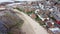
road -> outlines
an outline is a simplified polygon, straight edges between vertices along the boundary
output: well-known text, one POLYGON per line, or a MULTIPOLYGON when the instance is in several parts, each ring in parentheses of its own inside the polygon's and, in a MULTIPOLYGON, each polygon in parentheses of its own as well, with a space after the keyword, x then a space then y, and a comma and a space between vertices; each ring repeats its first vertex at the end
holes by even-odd
POLYGON ((25 22, 22 28, 23 31, 27 33, 25 34, 48 34, 46 30, 41 26, 38 24, 40 23, 38 23, 34 20, 31 18, 26 14, 17 10, 18 9, 13 9, 20 18, 22 18, 25 22))

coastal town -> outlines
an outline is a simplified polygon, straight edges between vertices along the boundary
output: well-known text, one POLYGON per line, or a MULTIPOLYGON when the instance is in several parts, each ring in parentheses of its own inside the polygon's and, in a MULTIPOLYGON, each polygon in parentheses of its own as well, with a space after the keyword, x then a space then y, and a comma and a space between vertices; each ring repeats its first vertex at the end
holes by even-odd
POLYGON ((41 0, 41 1, 11 1, 11 2, 3 2, 3 3, 0 3, 0 21, 1 23, 0 23, 1 25, 0 25, 0 31, 2 31, 2 34, 7 34, 7 31, 8 31, 8 34, 40 34, 41 33, 41 34, 45 34, 46 33, 46 34, 60 34, 60 0, 41 0), (3 23, 5 26, 2 25, 3 23), (25 24, 28 24, 28 25, 25 25, 25 24), (43 31, 45 31, 44 33, 43 31), (20 26, 18 27, 18 26, 20 26), (44 30, 42 31, 42 30, 44 30), (19 17, 20 17, 20 18, 19 17), (2 26, 2 27, 1 27, 2 26), (40 27, 41 26, 41 27, 40 27), (2 29, 1 29, 2 28, 2 29), (25 29, 24 29, 25 28, 25 29), (21 30, 22 30, 22 31, 21 30), (41 31, 41 32, 40 31, 41 31), (12 33, 11 32, 12 32, 12 33), (34 33, 35 32, 35 33, 34 33))

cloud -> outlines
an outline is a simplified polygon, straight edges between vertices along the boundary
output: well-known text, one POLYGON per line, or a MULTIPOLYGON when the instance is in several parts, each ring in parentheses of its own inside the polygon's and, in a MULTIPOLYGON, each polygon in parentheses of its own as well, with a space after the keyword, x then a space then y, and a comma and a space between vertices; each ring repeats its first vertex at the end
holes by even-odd
POLYGON ((6 2, 17 1, 41 1, 39 0, 0 0, 0 4, 2 2, 6 2))
POLYGON ((9 2, 13 0, 0 0, 0 4, 2 2, 9 2))
POLYGON ((39 0, 15 0, 18 1, 41 1, 39 0))

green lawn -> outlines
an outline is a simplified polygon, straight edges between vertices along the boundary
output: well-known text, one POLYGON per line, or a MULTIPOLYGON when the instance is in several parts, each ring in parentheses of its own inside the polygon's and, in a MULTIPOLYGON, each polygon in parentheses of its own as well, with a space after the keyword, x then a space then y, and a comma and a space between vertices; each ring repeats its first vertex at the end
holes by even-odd
POLYGON ((33 11, 28 11, 30 12, 27 12, 25 13, 29 15, 35 12, 33 11))
POLYGON ((40 21, 41 20, 36 14, 36 16, 35 20, 40 21))
POLYGON ((19 11, 23 11, 23 10, 19 8, 15 8, 19 10, 19 11))
POLYGON ((55 21, 57 20, 53 17, 49 17, 53 20, 55 21))

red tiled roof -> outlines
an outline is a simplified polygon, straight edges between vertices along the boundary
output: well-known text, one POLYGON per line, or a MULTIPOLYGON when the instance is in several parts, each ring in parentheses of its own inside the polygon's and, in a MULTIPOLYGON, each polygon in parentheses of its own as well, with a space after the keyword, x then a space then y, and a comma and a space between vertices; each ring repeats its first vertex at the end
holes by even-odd
POLYGON ((60 25, 60 21, 56 20, 56 23, 60 25))
POLYGON ((32 19, 33 18, 36 18, 36 15, 35 14, 31 14, 32 19))

